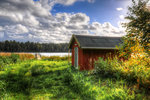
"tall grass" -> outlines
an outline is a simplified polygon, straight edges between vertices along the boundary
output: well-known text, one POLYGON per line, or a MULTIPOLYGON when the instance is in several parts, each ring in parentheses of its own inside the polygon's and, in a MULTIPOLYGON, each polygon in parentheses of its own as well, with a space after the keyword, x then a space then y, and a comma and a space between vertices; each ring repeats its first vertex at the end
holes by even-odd
POLYGON ((117 56, 116 58, 112 59, 106 59, 104 62, 103 58, 99 58, 99 60, 95 62, 95 69, 98 73, 102 73, 108 75, 112 75, 118 78, 120 78, 121 77, 134 83, 137 83, 137 88, 144 87, 146 89, 150 88, 150 73, 149 58, 135 59, 129 59, 126 61, 122 61, 118 60, 117 56))
POLYGON ((109 78, 105 78, 96 74, 95 75, 91 75, 92 72, 83 71, 81 72, 68 65, 68 61, 58 61, 38 60, 34 60, 30 61, 26 61, 19 63, 6 65, 3 70, 0 71, 0 99, 11 100, 21 100, 19 99, 26 100, 78 100, 131 100, 135 99, 139 100, 144 98, 145 100, 145 94, 139 93, 138 93, 131 88, 127 85, 128 83, 124 80, 109 78))
POLYGON ((0 56, 9 56, 13 53, 10 53, 0 52, 0 56))
MULTIPOLYGON (((56 83, 58 78, 58 83, 61 78, 60 83, 62 83, 62 78, 58 76, 63 70, 69 67, 68 63, 67 61, 61 62, 57 62, 56 64, 56 61, 51 62, 49 61, 25 61, 25 62, 14 64, 7 65, 1 72, 0 70, 0 81, 1 79, 0 87, 0 97, 5 98, 14 98, 19 100, 21 98, 26 98, 30 99, 35 97, 35 95, 39 94, 38 91, 41 95, 42 93, 40 92, 41 90, 44 94, 45 92, 43 91, 49 91, 50 87, 57 84, 56 83), (2 92, 5 90, 7 92, 2 92), (30 98, 30 95, 34 95, 32 96, 30 98), (45 89, 47 86, 48 89, 45 89), (17 94, 19 93, 20 95, 17 94), (31 94, 34 93, 36 94, 31 94)), ((51 92, 53 92, 52 90, 51 92)), ((47 94, 49 94, 48 92, 47 94)))
POLYGON ((25 61, 23 60, 35 59, 35 56, 32 54, 20 53, 18 53, 18 54, 20 58, 20 60, 25 61))
POLYGON ((58 56, 49 56, 51 57, 46 56, 42 56, 42 59, 45 60, 54 61, 58 61, 62 60, 63 61, 67 60, 71 60, 71 57, 65 56, 62 57, 58 56))
POLYGON ((30 54, 20 53, 5 53, 1 52, 0 55, 0 70, 6 65, 15 63, 20 62, 27 60, 30 60, 35 59, 34 55, 30 54))
POLYGON ((145 99, 149 98, 147 96, 143 94, 145 92, 136 92, 139 90, 133 90, 129 87, 132 86, 128 84, 125 80, 112 78, 101 76, 96 74, 92 75, 91 74, 92 72, 83 71, 81 72, 75 69, 71 70, 68 69, 67 73, 65 77, 65 83, 67 83, 67 85, 73 92, 79 96, 81 100, 131 100, 138 99, 136 100, 145 99))
POLYGON ((10 53, 0 52, 0 56, 10 56, 14 54, 19 55, 20 60, 25 61, 23 60, 33 59, 36 57, 32 54, 24 53, 10 53))
POLYGON ((5 65, 13 63, 16 63, 20 61, 19 55, 13 54, 9 55, 11 56, 0 56, 0 70, 3 66, 4 68, 4 64, 5 65))

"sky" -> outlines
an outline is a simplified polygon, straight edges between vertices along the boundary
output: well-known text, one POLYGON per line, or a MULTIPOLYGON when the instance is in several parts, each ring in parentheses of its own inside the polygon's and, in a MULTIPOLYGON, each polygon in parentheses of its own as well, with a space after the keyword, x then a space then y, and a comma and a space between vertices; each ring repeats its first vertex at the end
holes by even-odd
POLYGON ((121 23, 125 21, 124 17, 126 16, 128 11, 127 7, 131 5, 131 0, 0 0, 0 41, 9 40, 14 40, 22 42, 31 41, 31 42, 50 43, 68 43, 70 39, 73 34, 84 35, 88 35, 109 36, 123 36, 126 34, 124 28, 122 28, 121 23))

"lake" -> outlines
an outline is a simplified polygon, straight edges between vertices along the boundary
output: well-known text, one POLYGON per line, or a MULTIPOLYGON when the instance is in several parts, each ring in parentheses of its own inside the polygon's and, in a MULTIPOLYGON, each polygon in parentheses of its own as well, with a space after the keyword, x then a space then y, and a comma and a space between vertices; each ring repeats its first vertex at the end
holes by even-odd
MULTIPOLYGON (((58 56, 63 57, 64 56, 68 56, 68 53, 66 52, 12 52, 15 53, 19 53, 17 54, 21 53, 19 54, 23 53, 27 54, 31 54, 35 55, 36 54, 40 54, 42 56, 58 56)), ((13 53, 11 52, 0 52, 1 53, 13 53)), ((69 56, 71 56, 71 53, 69 53, 69 56)))
MULTIPOLYGON (((42 56, 59 56, 63 57, 64 56, 68 56, 68 54, 68 53, 64 52, 52 52, 54 53, 41 52, 33 53, 35 52, 31 53, 33 52, 29 53, 35 55, 36 54, 40 54, 42 56)), ((71 53, 69 53, 70 56, 71 56, 71 53)))

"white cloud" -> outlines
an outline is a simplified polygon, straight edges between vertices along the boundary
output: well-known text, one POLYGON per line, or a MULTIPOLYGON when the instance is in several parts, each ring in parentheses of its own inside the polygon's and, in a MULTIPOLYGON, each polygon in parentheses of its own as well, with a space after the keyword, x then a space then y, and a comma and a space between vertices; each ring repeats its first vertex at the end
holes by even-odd
POLYGON ((0 1, 0 36, 1 40, 7 40, 5 39, 11 40, 15 39, 15 40, 19 41, 23 41, 44 42, 53 42, 57 43, 64 42, 69 42, 70 38, 73 34, 89 34, 93 33, 93 35, 117 36, 121 36, 124 32, 119 28, 113 26, 108 22, 102 24, 98 22, 96 22, 90 23, 90 17, 83 13, 74 13, 76 14, 70 13, 57 13, 55 16, 51 15, 51 11, 53 6, 58 3, 60 4, 67 5, 71 5, 75 3, 77 1, 87 1, 91 3, 94 1, 92 0, 42 0, 35 2, 31 0, 4 0, 0 1))
POLYGON ((15 31, 16 29, 16 33, 25 33, 29 32, 27 28, 24 26, 20 24, 18 24, 17 26, 16 24, 15 31))
POLYGON ((37 21, 37 17, 50 17, 50 15, 49 10, 46 9, 42 7, 40 3, 35 3, 34 1, 30 0, 4 0, 0 1, 0 21, 4 22, 3 23, 3 25, 13 24, 19 23, 27 25, 26 24, 33 26, 35 26, 39 24, 38 19, 37 21))
POLYGON ((88 24, 90 20, 90 19, 86 14, 80 13, 76 13, 78 14, 72 14, 74 15, 70 16, 70 21, 68 21, 72 24, 76 24, 79 25, 84 24, 88 24))
POLYGON ((85 1, 83 0, 40 0, 39 2, 43 8, 44 7, 46 9, 50 10, 48 11, 52 10, 52 7, 56 4, 61 4, 67 6, 74 4, 76 1, 85 1))
POLYGON ((41 17, 46 16, 50 15, 49 14, 46 8, 45 10, 41 5, 40 3, 35 2, 31 0, 3 0, 1 1, 0 2, 0 7, 1 11, 5 11, 6 13, 9 12, 15 12, 19 13, 17 12, 22 13, 30 13, 36 16, 43 16, 41 17), (23 11, 25 12, 22 12, 23 11))
POLYGON ((149 5, 150 5, 150 1, 146 4, 149 5))
POLYGON ((1 39, 4 38, 4 33, 2 32, 0 32, 0 37, 1 39))
POLYGON ((113 26, 108 22, 104 22, 106 23, 101 24, 97 22, 93 22, 92 24, 93 28, 94 29, 90 31, 93 33, 95 34, 93 35, 107 36, 123 36, 124 34, 124 30, 121 30, 121 27, 119 28, 113 26))
POLYGON ((122 21, 120 21, 118 22, 118 26, 120 31, 124 31, 124 35, 125 33, 125 29, 126 29, 123 24, 128 22, 126 21, 128 20, 124 21, 126 20, 122 21))
POLYGON ((89 3, 94 3, 96 1, 94 0, 88 0, 89 3))
POLYGON ((77 0, 57 0, 58 3, 65 5, 70 5, 74 4, 77 0))
POLYGON ((1 27, 0 25, 0 31, 4 30, 3 29, 2 25, 1 27))
POLYGON ((125 16, 124 15, 120 15, 119 18, 122 20, 124 20, 125 16))
POLYGON ((38 26, 39 24, 39 22, 35 16, 31 15, 28 15, 28 14, 24 16, 24 18, 21 23, 25 25, 32 26, 38 26))
POLYGON ((147 4, 147 9, 150 10, 150 0, 147 4))
POLYGON ((123 8, 116 8, 117 11, 119 11, 123 10, 123 8))

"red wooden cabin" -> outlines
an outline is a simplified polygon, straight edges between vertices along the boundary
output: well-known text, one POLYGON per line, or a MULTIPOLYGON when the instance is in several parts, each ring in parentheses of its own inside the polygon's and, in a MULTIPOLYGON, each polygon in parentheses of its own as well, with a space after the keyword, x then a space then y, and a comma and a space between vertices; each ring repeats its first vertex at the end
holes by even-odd
POLYGON ((116 48, 117 44, 118 46, 121 42, 122 44, 121 37, 111 37, 95 36, 78 35, 73 35, 71 39, 69 45, 70 50, 71 48, 72 54, 72 66, 77 67, 75 68, 81 67, 78 69, 83 70, 90 70, 94 68, 94 61, 98 59, 99 57, 103 57, 104 59, 109 55, 111 54, 112 58, 115 55, 117 50, 116 48))

